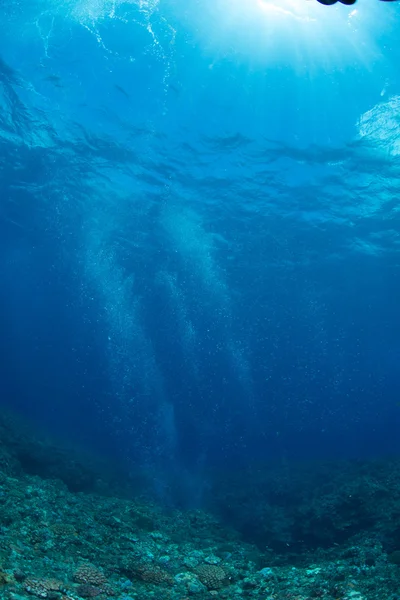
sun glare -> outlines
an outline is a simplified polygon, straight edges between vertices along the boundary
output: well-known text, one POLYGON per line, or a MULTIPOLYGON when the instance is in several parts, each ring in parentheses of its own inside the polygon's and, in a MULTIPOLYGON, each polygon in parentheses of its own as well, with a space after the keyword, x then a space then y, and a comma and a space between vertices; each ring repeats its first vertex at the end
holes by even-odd
MULTIPOLYGON (((301 76, 307 70, 311 77, 315 71, 344 69, 348 65, 362 65, 369 70, 382 56, 382 46, 379 41, 386 31, 391 31, 395 25, 395 12, 389 3, 374 1, 361 1, 356 5, 348 6, 340 2, 330 6, 323 5, 316 0, 201 0, 201 2, 189 3, 192 9, 185 8, 184 16, 186 27, 190 23, 193 29, 193 34, 208 54, 213 57, 213 64, 220 59, 232 59, 239 63, 250 64, 252 69, 275 67, 281 68, 294 67, 301 76)), ((176 6, 180 4, 177 0, 165 0, 176 6)))
POLYGON ((373 12, 365 3, 361 12, 353 6, 347 6, 340 3, 326 7, 315 0, 214 0, 214 15, 213 31, 218 30, 220 44, 225 39, 239 54, 245 54, 256 62, 268 63, 272 61, 287 64, 329 63, 337 67, 347 60, 354 60, 355 53, 360 55, 360 60, 369 61, 374 50, 374 44, 370 42, 371 25, 373 31, 373 12))
POLYGON ((287 2, 287 6, 284 4, 279 6, 276 4, 267 0, 258 0, 258 6, 260 10, 268 15, 277 15, 277 16, 281 15, 287 17, 298 18, 298 16, 290 5, 293 3, 287 2))
POLYGON ((314 21, 327 24, 329 23, 333 26, 345 23, 356 16, 357 11, 354 7, 347 7, 341 4, 327 7, 322 5, 315 0, 247 0, 244 4, 238 0, 226 0, 233 10, 238 10, 238 5, 243 6, 245 4, 245 8, 248 13, 258 14, 258 18, 262 18, 262 14, 267 19, 292 19, 305 22, 314 21))

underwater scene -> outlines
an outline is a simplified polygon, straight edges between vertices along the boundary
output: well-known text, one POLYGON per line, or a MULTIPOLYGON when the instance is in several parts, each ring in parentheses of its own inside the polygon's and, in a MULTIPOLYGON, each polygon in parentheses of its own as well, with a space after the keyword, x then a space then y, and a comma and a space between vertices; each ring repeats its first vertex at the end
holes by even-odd
POLYGON ((212 600, 400 600, 400 2, 372 0, 0 0, 0 40, 0 600, 212 600))

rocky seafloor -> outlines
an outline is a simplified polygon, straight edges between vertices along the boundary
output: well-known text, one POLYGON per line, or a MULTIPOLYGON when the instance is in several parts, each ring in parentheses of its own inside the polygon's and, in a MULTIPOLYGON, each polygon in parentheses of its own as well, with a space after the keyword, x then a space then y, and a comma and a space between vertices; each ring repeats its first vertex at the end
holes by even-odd
MULTIPOLYGON (((9 434, 10 428, 0 426, 2 445, 0 468, 0 595, 7 600, 38 598, 53 600, 107 599, 126 600, 184 600, 191 597, 199 600, 212 599, 301 600, 319 598, 329 600, 400 599, 400 549, 396 548, 395 537, 387 537, 379 522, 365 521, 365 527, 350 528, 358 517, 355 509, 345 521, 337 515, 338 527, 350 527, 349 536, 338 536, 341 542, 292 544, 290 540, 277 549, 255 538, 254 543, 244 539, 243 530, 209 510, 182 510, 166 508, 141 494, 112 496, 110 485, 99 486, 84 468, 72 461, 68 463, 64 454, 57 453, 60 478, 54 472, 56 461, 50 459, 42 443, 39 452, 32 441, 26 443, 35 459, 34 463, 41 474, 26 473, 19 449, 24 442, 9 434), (48 457, 40 467, 39 456, 48 457)), ((386 520, 382 517, 388 534, 400 528, 400 506, 397 502, 398 491, 385 472, 380 483, 370 477, 366 485, 366 465, 362 469, 365 493, 370 490, 370 502, 381 512, 385 507, 384 483, 393 487, 389 502, 387 498, 386 520)), ((333 502, 334 493, 330 487, 319 499, 320 514, 332 513, 333 522, 340 502, 333 502)), ((236 501, 246 511, 251 510, 238 500, 233 487, 226 491, 226 500, 234 511, 236 501)), ((269 506, 268 518, 282 521, 285 507, 279 512, 269 506)), ((258 523, 261 499, 254 496, 254 520, 258 523)), ((272 524, 271 531, 288 530, 289 517, 285 523, 272 524)), ((343 483, 343 490, 336 489, 337 499, 349 496, 349 489, 343 483)), ((222 502, 222 487, 216 495, 216 506, 222 502)), ((310 517, 306 511, 303 516, 307 524, 310 517)), ((252 504, 248 492, 246 502, 252 504)), ((318 512, 316 499, 313 510, 318 512)), ((297 519, 302 511, 297 507, 297 519)), ((365 509, 359 513, 365 518, 365 509)))

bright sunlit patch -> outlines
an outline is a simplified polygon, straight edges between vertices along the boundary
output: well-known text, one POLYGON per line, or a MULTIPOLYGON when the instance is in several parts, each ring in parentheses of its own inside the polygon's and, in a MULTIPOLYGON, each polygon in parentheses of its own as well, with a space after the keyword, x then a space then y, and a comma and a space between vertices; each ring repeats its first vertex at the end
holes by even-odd
POLYGON ((321 5, 315 0, 245 0, 220 0, 228 21, 239 19, 244 23, 251 26, 253 34, 263 33, 277 37, 284 31, 297 39, 306 33, 310 42, 312 38, 322 40, 334 33, 344 39, 351 28, 352 22, 357 15, 357 11, 352 7, 347 7, 341 4, 330 6, 321 5))
POLYGON ((289 17, 300 20, 304 19, 307 20, 310 18, 309 12, 309 8, 305 4, 301 5, 297 2, 294 2, 290 0, 286 0, 286 2, 283 0, 278 4, 269 0, 257 0, 257 4, 261 11, 272 16, 272 15, 289 17))
POLYGON ((244 7, 247 11, 262 14, 291 17, 297 19, 301 19, 305 21, 317 19, 321 21, 330 22, 332 18, 336 21, 346 21, 349 16, 353 16, 358 11, 353 7, 349 7, 339 4, 327 7, 314 0, 248 0, 245 4, 238 0, 225 0, 224 5, 234 11, 244 7))
POLYGON ((327 7, 314 0, 202 0, 200 18, 197 25, 199 31, 204 27, 209 42, 216 42, 222 51, 224 47, 248 58, 255 62, 293 64, 300 65, 304 63, 317 65, 330 63, 336 66, 361 61, 369 65, 380 51, 371 36, 371 32, 377 32, 382 23, 388 22, 377 13, 388 6, 376 1, 377 7, 372 3, 364 2, 360 8, 339 3, 327 7))

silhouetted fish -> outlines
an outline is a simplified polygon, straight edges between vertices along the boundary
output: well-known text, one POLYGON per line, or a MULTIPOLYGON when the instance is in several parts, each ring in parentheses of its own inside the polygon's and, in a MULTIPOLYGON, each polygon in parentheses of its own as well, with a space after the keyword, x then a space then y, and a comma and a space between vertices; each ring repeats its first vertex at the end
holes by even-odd
POLYGON ((114 84, 115 89, 118 91, 128 99, 130 99, 130 95, 120 86, 118 84, 114 84))

